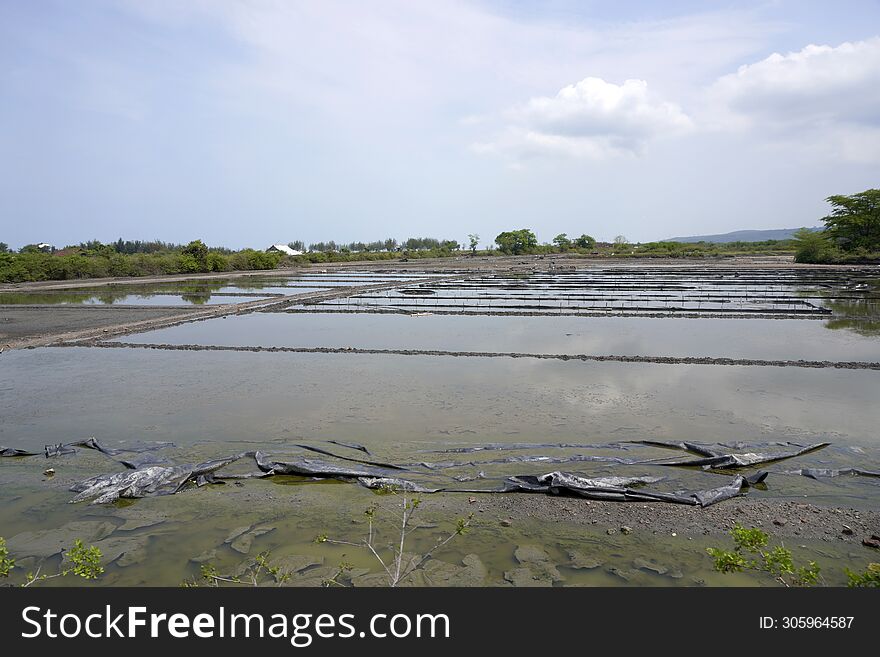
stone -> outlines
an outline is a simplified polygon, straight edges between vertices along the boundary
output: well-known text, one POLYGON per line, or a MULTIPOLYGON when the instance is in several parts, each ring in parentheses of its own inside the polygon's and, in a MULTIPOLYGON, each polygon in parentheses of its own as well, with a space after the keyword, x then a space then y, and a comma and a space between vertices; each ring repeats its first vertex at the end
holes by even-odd
POLYGON ((632 565, 637 569, 650 571, 662 576, 668 572, 668 568, 642 558, 635 558, 632 565))
POLYGON ((211 549, 205 551, 198 555, 189 559, 194 563, 201 564, 215 560, 217 557, 217 549, 211 549))
POLYGON ((536 563, 541 563, 550 561, 550 556, 543 548, 531 545, 524 546, 518 546, 515 551, 514 554, 515 559, 521 564, 536 563))
POLYGON ((258 537, 274 531, 275 527, 256 527, 240 535, 229 543, 230 548, 242 554, 249 554, 253 541, 258 537))
POLYGON ((150 537, 146 534, 134 535, 127 533, 118 533, 96 542, 94 546, 101 550, 102 555, 101 560, 102 564, 115 564, 124 567, 139 563, 146 558, 146 547, 150 537))
POLYGON ((113 523, 106 521, 74 521, 56 529, 51 529, 23 532, 12 537, 7 540, 7 545, 9 552, 17 557, 24 557, 31 556, 41 558, 52 557, 73 546, 75 540, 80 539, 86 545, 94 544, 110 535, 117 528, 113 523))
POLYGON ((270 555, 269 560, 271 566, 280 568, 282 572, 287 572, 292 574, 300 572, 312 567, 323 566, 324 562, 324 558, 305 555, 291 555, 276 557, 270 555))
POLYGON ((159 525, 167 520, 167 514, 147 510, 143 510, 140 506, 135 505, 125 510, 125 513, 121 513, 116 516, 125 521, 117 527, 117 531, 132 531, 138 529, 159 525))
POLYGON ((620 578, 625 581, 629 582, 637 573, 634 571, 626 569, 622 569, 615 566, 609 566, 606 571, 620 578))
POLYGON ((244 534, 250 530, 251 526, 242 526, 232 530, 224 541, 225 544, 229 544, 236 538, 244 534))
POLYGON ((568 567, 578 569, 593 569, 602 565, 602 562, 593 558, 585 553, 575 550, 568 551, 569 562, 568 567))
POLYGON ((548 577, 542 577, 533 573, 531 569, 527 568, 518 568, 504 573, 504 579, 517 587, 541 587, 552 586, 553 580, 548 577))
POLYGON ((460 565, 452 564, 436 559, 430 559, 420 568, 407 577, 401 584, 407 586, 437 586, 474 587, 484 586, 488 571, 479 557, 475 554, 469 554, 463 558, 460 565))
POLYGON ((517 586, 531 585, 546 586, 564 579, 552 561, 549 555, 542 547, 526 545, 517 547, 514 553, 515 560, 523 566, 505 574, 505 579, 517 586), (538 582, 538 584, 528 584, 529 581, 538 582))

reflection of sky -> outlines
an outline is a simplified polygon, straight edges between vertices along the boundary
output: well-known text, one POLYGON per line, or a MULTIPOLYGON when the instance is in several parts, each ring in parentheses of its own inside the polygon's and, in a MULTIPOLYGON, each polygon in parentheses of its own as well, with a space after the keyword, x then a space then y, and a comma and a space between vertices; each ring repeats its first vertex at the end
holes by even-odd
MULTIPOLYGON (((65 348, 18 351, 4 354, 0 380, 0 404, 4 409, 0 445, 39 448, 46 443, 73 440, 92 435, 105 440, 168 440, 182 446, 208 440, 224 452, 226 443, 341 439, 365 443, 390 459, 414 455, 418 450, 485 442, 597 442, 651 438, 702 442, 790 440, 807 443, 829 440, 839 446, 860 445, 868 451, 862 466, 878 463, 875 402, 880 396, 880 376, 871 371, 754 367, 696 366, 427 357, 157 351, 65 348)), ((793 467, 841 462, 832 450, 793 467)))
POLYGON ((640 317, 532 317, 453 316, 443 315, 412 317, 407 315, 259 313, 239 317, 188 324, 126 337, 126 342, 252 346, 396 348, 560 354, 691 356, 767 359, 802 359, 880 361, 880 343, 875 339, 847 332, 826 331, 821 321, 804 320, 646 318, 640 317))

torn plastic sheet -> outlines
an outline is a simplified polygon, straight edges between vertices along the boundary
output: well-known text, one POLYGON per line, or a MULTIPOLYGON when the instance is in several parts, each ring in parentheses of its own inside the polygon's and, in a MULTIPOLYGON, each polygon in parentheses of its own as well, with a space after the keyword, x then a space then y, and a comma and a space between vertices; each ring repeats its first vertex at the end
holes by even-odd
MULTIPOLYGON (((104 447, 93 437, 84 440, 68 443, 49 445, 44 446, 44 453, 47 458, 76 453, 76 447, 92 449, 111 457, 123 454, 138 454, 150 452, 170 447, 174 447, 173 443, 166 442, 162 443, 141 444, 127 445, 118 449, 104 447)), ((155 463, 160 462, 158 457, 153 456, 139 457, 118 461, 127 467, 134 469, 148 463, 155 463)))
POLYGON ((636 441, 637 443, 676 449, 701 454, 703 458, 687 459, 670 459, 644 460, 639 463, 663 466, 694 466, 709 470, 737 468, 764 464, 792 458, 825 448, 831 444, 826 442, 805 446, 789 443, 782 443, 778 445, 788 445, 798 448, 793 450, 758 453, 754 452, 726 453, 712 446, 683 442, 679 443, 655 441, 636 441))
POLYGON ((294 446, 299 448, 328 456, 342 460, 396 470, 401 470, 406 469, 405 467, 387 463, 358 459, 339 455, 319 447, 303 444, 295 444, 294 446))
POLYGON ((7 447, 0 446, 0 457, 17 457, 34 456, 40 454, 37 452, 33 452, 19 449, 15 448, 7 447))
MULTIPOLYGON (((194 465, 160 466, 150 463, 150 453, 135 462, 125 462, 133 471, 91 477, 70 489, 78 493, 73 502, 94 498, 94 503, 112 502, 122 497, 135 498, 149 496, 174 494, 192 485, 202 486, 227 480, 290 475, 320 479, 339 479, 355 482, 372 489, 387 487, 420 493, 449 492, 494 493, 528 492, 554 494, 566 493, 597 500, 622 501, 667 502, 705 507, 740 494, 744 488, 762 481, 768 474, 762 470, 749 477, 738 476, 726 485, 704 490, 659 491, 645 486, 664 481, 663 476, 613 476, 589 477, 579 474, 557 471, 541 475, 523 475, 505 478, 499 488, 478 490, 456 488, 454 483, 490 478, 482 470, 475 476, 452 476, 434 471, 466 465, 462 463, 417 464, 429 470, 410 470, 411 478, 402 478, 400 474, 407 467, 345 458, 337 462, 301 456, 274 457, 261 451, 252 451, 194 465), (218 470, 246 456, 253 457, 258 471, 242 474, 222 474, 218 470), (437 487, 436 478, 442 478, 450 487, 437 487), (435 481, 418 480, 425 477, 435 481)), ((630 461, 614 458, 617 463, 653 465, 702 465, 707 469, 738 467, 793 457, 826 446, 822 445, 798 446, 797 450, 755 454, 720 454, 685 460, 630 461)), ((586 455, 551 457, 522 455, 472 464, 584 461, 605 460, 609 458, 586 455)), ((870 471, 805 469, 799 472, 808 476, 837 476, 829 473, 879 475, 870 471)), ((716 449, 708 446, 670 443, 673 447, 705 454, 716 454, 716 449)), ((321 448, 310 448, 337 459, 341 457, 321 448)), ((96 449, 101 447, 95 440, 82 445, 96 449)), ((297 445, 305 450, 311 446, 297 445)))
POLYGON ((410 492, 423 493, 434 493, 439 492, 443 489, 433 488, 427 488, 411 481, 403 479, 390 477, 359 477, 357 482, 366 487, 372 489, 377 489, 388 488, 410 492))
POLYGON ((860 476, 880 478, 880 471, 874 471, 857 468, 829 469, 823 468, 806 468, 802 469, 783 472, 785 474, 800 475, 814 479, 827 478, 831 478, 843 476, 860 476))
POLYGON ((554 457, 539 455, 528 455, 524 456, 513 456, 497 459, 492 459, 480 461, 470 461, 456 462, 452 461, 440 462, 432 462, 424 461, 417 463, 404 464, 409 468, 420 466, 433 471, 464 467, 478 467, 491 464, 527 463, 543 463, 556 464, 576 462, 589 462, 610 463, 626 465, 640 464, 644 462, 640 460, 624 459, 617 457, 612 457, 589 455, 577 455, 554 457))
POLYGON ((334 477, 343 478, 376 477, 395 477, 401 467, 387 468, 364 464, 356 467, 352 466, 343 466, 320 460, 302 457, 294 460, 282 461, 273 460, 265 453, 258 451, 253 455, 257 465, 263 472, 276 474, 321 477, 326 478, 334 477))
POLYGON ((209 461, 201 463, 168 467, 153 466, 120 473, 98 475, 72 486, 70 490, 79 494, 70 501, 74 503, 93 498, 92 504, 110 503, 122 498, 137 498, 175 494, 190 484, 202 485, 213 482, 211 476, 217 470, 253 453, 241 453, 234 456, 209 461))
POLYGON ((556 471, 542 475, 524 475, 507 478, 501 488, 492 490, 470 490, 431 488, 372 466, 354 468, 339 466, 315 459, 304 458, 293 461, 277 461, 260 452, 244 452, 233 456, 192 465, 166 467, 152 466, 120 473, 98 475, 75 485, 70 489, 78 494, 71 503, 93 498, 92 504, 110 503, 122 498, 136 498, 174 494, 191 485, 201 486, 220 482, 224 479, 262 477, 282 474, 355 480, 366 488, 377 489, 387 487, 413 492, 425 493, 448 492, 501 493, 524 492, 558 494, 566 492, 590 499, 613 501, 670 502, 705 507, 740 494, 742 489, 764 480, 768 473, 762 471, 749 478, 738 476, 728 485, 705 490, 665 492, 641 488, 645 485, 660 482, 664 478, 651 476, 587 478, 581 475, 556 471), (262 472, 240 475, 214 475, 218 470, 247 456, 252 456, 262 472))
POLYGON ((565 492, 596 500, 631 502, 668 502, 695 506, 706 507, 736 496, 745 488, 763 481, 767 476, 767 472, 762 471, 748 478, 739 475, 727 485, 706 490, 665 492, 634 487, 663 480, 656 477, 611 477, 589 478, 574 474, 562 472, 552 472, 541 476, 525 475, 511 477, 506 480, 503 489, 496 491, 468 491, 472 492, 521 492, 559 494, 565 492))
POLYGON ((621 443, 608 443, 602 444, 588 443, 489 443, 477 446, 460 447, 437 450, 425 450, 425 453, 441 453, 456 454, 473 453, 485 451, 509 451, 527 449, 545 449, 549 448, 570 449, 610 449, 629 450, 628 443, 619 442, 621 443))
POLYGON ((359 451, 361 451, 368 455, 372 455, 371 454, 368 449, 364 446, 360 444, 356 443, 337 440, 327 440, 326 442, 359 451))

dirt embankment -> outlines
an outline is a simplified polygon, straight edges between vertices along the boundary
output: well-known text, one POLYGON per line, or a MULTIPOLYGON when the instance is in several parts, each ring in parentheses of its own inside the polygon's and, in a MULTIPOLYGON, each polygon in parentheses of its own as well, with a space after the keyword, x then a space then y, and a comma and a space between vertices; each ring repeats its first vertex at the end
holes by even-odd
POLYGON ((187 308, 109 307, 71 306, 47 307, 29 306, 0 306, 0 350, 24 346, 30 343, 81 331, 101 331, 115 326, 136 324, 140 322, 174 318, 186 318, 195 311, 187 308))
POLYGON ((521 358, 547 360, 694 365, 758 366, 763 367, 795 367, 815 369, 831 368, 840 369, 880 370, 880 362, 791 360, 741 359, 721 357, 679 357, 632 355, 549 354, 516 352, 489 352, 413 349, 392 349, 345 347, 303 347, 170 344, 118 342, 103 342, 99 340, 79 343, 79 345, 100 348, 163 350, 172 351, 215 351, 265 353, 359 354, 366 355, 433 356, 472 358, 521 358))

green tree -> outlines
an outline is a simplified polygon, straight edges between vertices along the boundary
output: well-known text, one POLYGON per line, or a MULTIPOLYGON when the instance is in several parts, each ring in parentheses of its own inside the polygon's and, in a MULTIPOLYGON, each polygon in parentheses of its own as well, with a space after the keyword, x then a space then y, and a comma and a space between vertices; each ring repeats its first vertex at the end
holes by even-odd
POLYGON ((552 243, 558 248, 563 251, 567 250, 572 247, 572 242, 565 233, 562 233, 553 238, 552 243))
POLYGON ((623 235, 619 235, 614 238, 614 242, 615 246, 620 247, 626 247, 629 243, 627 238, 623 235))
POLYGON ((795 261, 801 263, 818 263, 827 262, 833 259, 833 245, 829 240, 826 232, 820 231, 814 231, 806 228, 802 228, 794 234, 793 239, 796 248, 795 261))
POLYGON ((0 253, 8 253, 9 249, 8 245, 4 242, 0 242, 0 253))
POLYGON ((827 233, 843 251, 853 251, 859 249, 874 251, 880 250, 880 189, 870 189, 853 195, 832 195, 825 200, 832 205, 832 213, 822 219, 826 226, 827 233))
MULTIPOLYGON (((198 271, 207 271, 208 269, 207 257, 208 253, 208 247, 200 240, 193 240, 182 251, 183 256, 191 256, 194 260, 198 271)), ((187 266, 188 270, 191 267, 187 266)), ((188 259, 186 262, 189 263, 188 259)))
POLYGON ((575 246, 579 248, 591 250, 595 248, 596 241, 591 235, 583 234, 574 241, 575 246))
POLYGON ((528 229, 521 229, 519 230, 502 232, 495 238, 495 242, 503 253, 517 255, 525 253, 539 244, 534 233, 528 229))
POLYGON ((477 249, 480 237, 478 234, 474 233, 475 234, 468 234, 469 246, 472 253, 475 254, 477 249))
POLYGON ((32 254, 45 253, 46 251, 35 244, 29 244, 22 246, 18 253, 25 254, 32 254))

